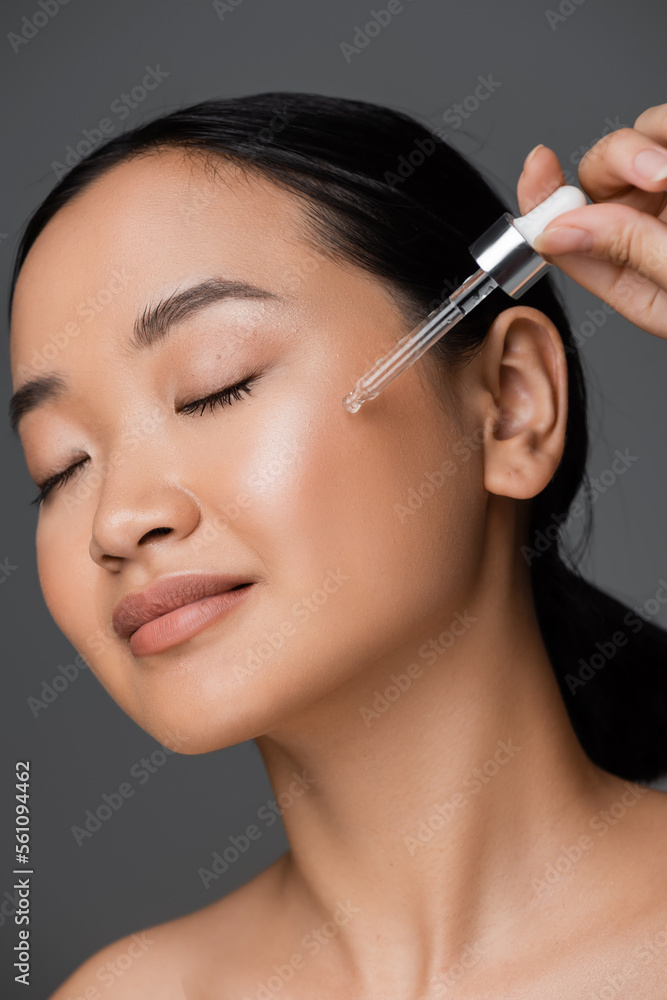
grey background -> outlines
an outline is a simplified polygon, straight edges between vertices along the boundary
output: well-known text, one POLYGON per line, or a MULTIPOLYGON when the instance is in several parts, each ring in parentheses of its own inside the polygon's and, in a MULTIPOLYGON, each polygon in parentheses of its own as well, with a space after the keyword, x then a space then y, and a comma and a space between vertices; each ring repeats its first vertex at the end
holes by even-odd
MULTIPOLYGON (((104 117, 113 119, 115 135, 159 113, 207 98, 278 90, 309 91, 374 101, 406 111, 442 129, 444 112, 473 93, 480 74, 500 84, 459 129, 449 129, 449 140, 469 156, 516 211, 516 182, 526 153, 539 141, 553 147, 576 182, 576 158, 607 130, 631 124, 646 107, 667 101, 667 10, 662 2, 594 0, 556 2, 468 0, 467 4, 412 0, 348 63, 339 48, 386 3, 243 0, 221 18, 208 0, 158 2, 71 0, 15 53, 7 37, 41 9, 36 0, 4 4, 0 16, 1 86, 5 98, 0 195, 0 256, 3 327, 11 259, 26 218, 56 181, 52 165, 104 117), (114 100, 141 82, 147 65, 158 66, 169 75, 123 123, 109 109, 114 100), (562 18, 550 25, 548 10, 562 18)), ((36 719, 27 705, 77 654, 50 618, 40 592, 34 556, 35 508, 27 505, 34 492, 18 444, 3 421, 2 559, 14 567, 0 588, 4 661, 1 681, 0 902, 13 883, 13 762, 27 758, 32 761, 33 943, 32 986, 19 994, 44 998, 91 953, 120 936, 204 906, 254 876, 287 848, 279 822, 206 891, 196 871, 257 817, 257 810, 273 796, 258 752, 252 742, 200 757, 171 755, 102 828, 79 848, 70 828, 129 776, 130 767, 160 747, 121 711, 86 669, 36 719)), ((667 344, 613 314, 581 348, 592 398, 592 476, 609 467, 616 447, 640 457, 595 503, 596 534, 584 567, 594 581, 635 607, 653 596, 667 573, 665 534, 667 344)), ((573 327, 579 329, 600 301, 560 273, 573 327)), ((0 917, 1 996, 14 996, 11 947, 17 939, 13 920, 0 917)), ((12 393, 7 352, 2 367, 2 398, 12 393)))

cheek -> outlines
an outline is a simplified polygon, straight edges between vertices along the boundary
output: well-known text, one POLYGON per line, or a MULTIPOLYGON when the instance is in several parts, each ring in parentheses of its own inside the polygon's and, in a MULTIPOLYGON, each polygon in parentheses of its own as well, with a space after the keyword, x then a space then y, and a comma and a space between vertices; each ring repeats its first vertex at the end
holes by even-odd
POLYGON ((464 611, 474 585, 483 538, 484 508, 480 454, 471 452, 448 467, 458 436, 451 426, 430 412, 420 389, 401 412, 379 405, 359 419, 343 410, 339 399, 293 399, 272 407, 272 421, 243 435, 245 448, 224 449, 232 477, 223 491, 220 482, 211 493, 237 505, 228 527, 234 536, 213 543, 221 561, 226 550, 254 552, 263 568, 268 586, 225 650, 224 668, 197 674, 197 692, 181 689, 180 704, 214 704, 201 737, 215 747, 221 739, 244 739, 274 727, 277 721, 310 704, 381 658, 398 657, 397 650, 438 634, 456 611, 464 611))
POLYGON ((39 579, 45 602, 56 625, 86 662, 92 674, 118 705, 127 715, 153 735, 158 736, 137 713, 137 701, 132 676, 125 659, 119 652, 119 640, 105 621, 102 610, 109 605, 108 582, 99 576, 100 572, 88 554, 89 534, 82 533, 76 540, 70 532, 64 545, 57 534, 46 531, 37 546, 39 579), (72 545, 75 540, 77 547, 75 556, 72 545))
POLYGON ((46 605, 59 628, 76 647, 86 656, 86 650, 81 638, 87 639, 94 630, 99 614, 96 608, 91 585, 91 578, 95 568, 89 554, 90 531, 86 529, 88 510, 85 517, 68 514, 66 528, 62 519, 41 515, 36 532, 36 545, 37 567, 41 588, 46 605))
MULTIPOLYGON (((350 416, 330 393, 306 399, 295 397, 272 404, 271 421, 249 420, 242 446, 225 446, 225 466, 234 472, 224 490, 219 483, 209 495, 226 496, 216 504, 237 541, 260 557, 268 583, 265 625, 290 619, 294 606, 320 591, 326 578, 345 579, 316 617, 320 637, 338 647, 360 643, 367 657, 369 642, 376 655, 383 644, 396 643, 397 632, 421 627, 426 619, 446 614, 449 605, 457 610, 471 581, 471 570, 482 533, 477 529, 484 512, 474 509, 482 496, 480 458, 470 452, 466 461, 451 461, 457 433, 429 407, 420 386, 398 414, 378 401, 373 412, 350 416)), ((224 543, 219 543, 218 556, 223 559, 224 543)))
POLYGON ((70 513, 65 531, 55 517, 50 524, 44 518, 38 524, 36 539, 37 565, 41 588, 46 605, 55 623, 77 651, 86 661, 91 672, 121 708, 131 717, 138 721, 134 713, 134 698, 126 667, 118 653, 118 639, 107 624, 102 611, 109 603, 108 582, 89 554, 91 510, 82 508, 80 517, 76 518, 70 513))

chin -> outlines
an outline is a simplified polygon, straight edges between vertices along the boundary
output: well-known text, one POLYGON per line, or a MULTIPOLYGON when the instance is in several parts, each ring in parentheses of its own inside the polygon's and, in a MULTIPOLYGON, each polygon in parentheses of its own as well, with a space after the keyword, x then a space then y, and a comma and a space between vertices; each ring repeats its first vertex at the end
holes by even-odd
POLYGON ((135 723, 164 747, 182 755, 198 755, 212 752, 236 745, 254 738, 275 727, 279 721, 277 710, 268 703, 265 694, 261 699, 261 704, 253 704, 252 698, 236 697, 232 702, 229 690, 222 690, 216 694, 210 691, 205 695, 201 692, 197 695, 191 692, 189 697, 183 692, 163 696, 149 706, 144 705, 141 709, 126 706, 125 710, 135 723))

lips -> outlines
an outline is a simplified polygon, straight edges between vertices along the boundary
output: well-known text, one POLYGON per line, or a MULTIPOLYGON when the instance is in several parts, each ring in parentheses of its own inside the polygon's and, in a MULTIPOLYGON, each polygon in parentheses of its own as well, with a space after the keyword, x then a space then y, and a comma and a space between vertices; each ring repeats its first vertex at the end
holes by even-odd
POLYGON ((174 610, 209 597, 222 594, 253 581, 243 578, 217 574, 182 574, 162 578, 142 591, 127 595, 118 602, 113 611, 112 618, 113 629, 120 638, 127 640, 142 626, 174 610))

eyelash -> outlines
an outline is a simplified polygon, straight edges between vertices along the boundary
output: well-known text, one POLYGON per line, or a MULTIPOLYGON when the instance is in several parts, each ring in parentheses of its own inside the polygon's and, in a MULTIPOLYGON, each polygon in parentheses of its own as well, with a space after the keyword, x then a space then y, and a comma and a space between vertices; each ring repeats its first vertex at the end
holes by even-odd
MULTIPOLYGON (((242 381, 199 400, 185 404, 179 412, 189 415, 196 412, 198 408, 202 407, 200 416, 203 416, 207 404, 212 414, 216 405, 231 405, 232 400, 240 400, 245 392, 250 394, 250 388, 257 380, 257 376, 251 376, 242 381)), ((53 489, 63 487, 77 469, 86 462, 87 458, 50 477, 39 486, 39 492, 29 503, 29 505, 41 505, 53 489)))

